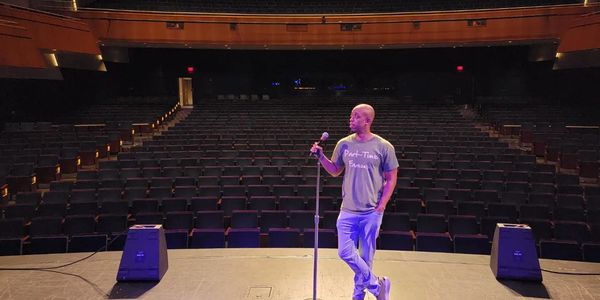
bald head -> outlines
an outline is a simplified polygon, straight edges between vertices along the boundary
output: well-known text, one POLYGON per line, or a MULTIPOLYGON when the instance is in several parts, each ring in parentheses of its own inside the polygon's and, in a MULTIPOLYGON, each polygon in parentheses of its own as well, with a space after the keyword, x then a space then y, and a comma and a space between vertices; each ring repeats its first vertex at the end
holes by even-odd
POLYGON ((371 130, 371 126, 375 116, 375 112, 372 106, 365 104, 359 104, 353 108, 351 113, 350 120, 350 127, 351 131, 356 133, 363 134, 370 134, 371 130))
POLYGON ((363 115, 369 119, 369 123, 372 123, 374 119, 375 115, 375 111, 373 107, 371 105, 367 104, 358 104, 358 105, 354 107, 352 111, 354 112, 356 111, 360 111, 363 115))

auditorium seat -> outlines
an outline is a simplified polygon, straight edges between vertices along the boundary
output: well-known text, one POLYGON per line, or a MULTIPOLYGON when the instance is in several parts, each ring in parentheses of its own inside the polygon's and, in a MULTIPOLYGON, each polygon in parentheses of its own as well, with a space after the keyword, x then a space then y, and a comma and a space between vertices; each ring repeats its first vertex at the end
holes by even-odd
POLYGON ((4 238, 0 237, 0 256, 15 255, 19 255, 23 254, 23 239, 21 238, 4 238))
POLYGON ((303 232, 307 228, 314 228, 314 211, 306 210, 289 210, 289 227, 298 229, 303 232))
POLYGON ((195 211, 196 218, 195 219, 194 228, 203 229, 225 229, 224 217, 224 213, 221 211, 216 210, 212 211, 195 211))
POLYGON ((72 236, 70 235, 89 234, 94 233, 96 229, 96 221, 94 215, 71 215, 65 217, 63 226, 63 232, 67 235, 72 236))
POLYGON ((258 222, 258 212, 255 210, 233 210, 231 214, 231 220, 230 224, 231 228, 255 228, 259 227, 258 222))
POLYGON ((516 204, 506 203, 492 203, 488 205, 487 210, 488 216, 495 217, 504 217, 516 220, 518 216, 518 208, 516 204))
POLYGON ((490 241, 488 237, 484 235, 474 234, 456 234, 453 238, 454 252, 457 253, 474 254, 489 255, 491 251, 490 241))
POLYGON ((127 214, 100 214, 97 220, 96 231, 100 233, 105 233, 116 234, 124 232, 127 228, 127 214))
POLYGON ((30 254, 38 254, 61 253, 66 253, 68 240, 67 236, 63 235, 48 235, 46 236, 34 236, 30 238, 29 251, 30 254))
POLYGON ((260 245, 260 233, 259 228, 231 228, 227 234, 227 248, 258 248, 260 245))
POLYGON ((452 238, 455 234, 463 234, 472 235, 480 233, 480 229, 475 216, 471 215, 458 215, 454 216, 448 216, 448 232, 452 238))
POLYGON ((71 236, 69 240, 68 247, 68 253, 79 252, 86 252, 107 251, 107 234, 77 234, 71 236))
POLYGON ((540 240, 540 258, 580 261, 582 260, 582 254, 579 246, 576 241, 558 240, 540 240))
POLYGON ((193 213, 188 211, 173 211, 167 212, 165 214, 164 228, 170 230, 178 230, 182 229, 186 230, 186 232, 193 228, 194 223, 193 218, 193 213))
POLYGON ((576 241, 580 244, 583 242, 589 241, 591 237, 590 234, 590 230, 587 224, 583 222, 571 221, 555 221, 554 226, 553 233, 555 238, 561 240, 571 240, 576 241))
POLYGON ((443 215, 429 214, 420 214, 417 216, 416 231, 418 233, 424 232, 429 233, 442 233, 447 232, 447 224, 445 219, 443 215))
POLYGON ((31 219, 31 223, 29 229, 29 236, 42 236, 57 235, 62 233, 62 225, 63 217, 36 217, 31 219))
POLYGON ((191 235, 190 248, 225 248, 225 233, 223 227, 220 228, 197 228, 193 229, 191 235))
POLYGON ((277 206, 277 198, 274 196, 251 196, 248 202, 248 209, 255 210, 257 210, 259 214, 264 210, 276 210, 277 206))
POLYGON ((142 225, 143 224, 163 224, 164 222, 164 217, 162 213, 158 212, 138 212, 133 215, 134 224, 142 225))
POLYGON ((450 253, 454 252, 452 242, 448 233, 434 233, 416 232, 416 251, 437 252, 445 252, 450 253))
MULTIPOLYGON (((319 248, 337 248, 337 242, 336 231, 333 229, 319 229, 318 236, 318 243, 319 248)), ((314 228, 306 228, 302 236, 302 246, 305 248, 314 247, 314 228)))
POLYGON ((305 204, 306 200, 305 197, 301 196, 278 196, 278 205, 279 209, 288 212, 294 210, 305 210, 305 204))
POLYGON ((457 205, 457 215, 466 215, 475 216, 479 221, 485 214, 485 205, 483 202, 475 201, 469 201, 467 202, 459 202, 457 205))
POLYGON ((550 210, 547 205, 539 204, 524 204, 519 207, 519 220, 528 219, 543 219, 550 220, 550 210))
POLYGON ((188 229, 166 229, 165 232, 165 237, 167 249, 188 249, 189 238, 188 229))
POLYGON ((9 238, 21 238, 26 236, 25 228, 25 223, 24 219, 20 218, 13 218, 9 219, 0 219, 0 238, 4 239, 9 238))
POLYGON ((600 263, 600 243, 583 243, 582 246, 583 261, 590 262, 600 263))
POLYGON ((381 227, 385 231, 402 231, 407 232, 412 230, 410 221, 408 213, 403 213, 387 212, 387 210, 384 214, 381 227))
POLYGON ((297 228, 270 228, 268 231, 268 243, 269 247, 274 248, 294 248, 300 246, 300 230, 297 228))

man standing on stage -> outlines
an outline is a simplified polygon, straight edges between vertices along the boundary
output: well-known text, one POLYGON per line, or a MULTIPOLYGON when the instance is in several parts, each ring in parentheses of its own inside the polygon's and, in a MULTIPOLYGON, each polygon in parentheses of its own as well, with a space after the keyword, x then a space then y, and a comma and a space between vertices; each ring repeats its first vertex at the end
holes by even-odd
POLYGON ((383 138, 371 132, 371 126, 375 116, 374 108, 367 104, 358 104, 351 112, 349 126, 353 133, 337 142, 330 161, 324 154, 321 147, 316 143, 311 147, 311 152, 317 155, 325 170, 332 176, 339 176, 345 169, 342 188, 342 196, 343 200, 337 222, 338 240, 338 253, 341 259, 345 261, 355 273, 353 299, 357 300, 364 299, 366 290, 375 295, 378 300, 384 299, 389 300, 391 283, 388 277, 377 277, 372 270, 372 266, 376 245, 376 241, 386 206, 392 195, 396 184, 398 163, 393 145, 383 138))

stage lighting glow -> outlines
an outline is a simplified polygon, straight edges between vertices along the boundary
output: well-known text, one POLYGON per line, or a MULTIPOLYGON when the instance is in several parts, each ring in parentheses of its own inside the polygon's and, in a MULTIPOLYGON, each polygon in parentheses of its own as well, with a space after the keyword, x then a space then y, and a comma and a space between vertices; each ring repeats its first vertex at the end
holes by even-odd
POLYGON ((462 72, 464 69, 465 68, 461 65, 458 65, 456 68, 457 72, 462 72))

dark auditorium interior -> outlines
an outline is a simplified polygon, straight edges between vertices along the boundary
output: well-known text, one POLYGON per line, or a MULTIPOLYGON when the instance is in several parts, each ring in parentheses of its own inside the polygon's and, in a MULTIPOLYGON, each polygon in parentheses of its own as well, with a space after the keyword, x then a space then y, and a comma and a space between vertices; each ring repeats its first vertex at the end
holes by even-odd
POLYGON ((320 247, 337 248, 336 219, 340 209, 342 178, 316 173, 315 161, 307 152, 325 130, 330 136, 324 150, 330 155, 336 142, 347 134, 350 109, 360 103, 371 103, 377 112, 373 130, 393 143, 400 164, 395 192, 385 212, 377 249, 489 255, 497 222, 530 225, 539 258, 599 263, 600 255, 600 0, 449 1, 241 0, 72 0, 11 0, 0 2, 0 256, 123 250, 127 229, 134 224, 163 224, 168 249, 231 248, 313 248, 315 197, 319 184, 320 247))

